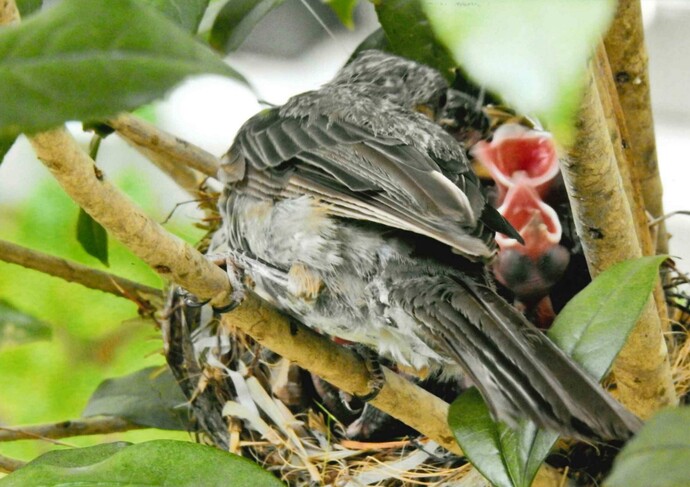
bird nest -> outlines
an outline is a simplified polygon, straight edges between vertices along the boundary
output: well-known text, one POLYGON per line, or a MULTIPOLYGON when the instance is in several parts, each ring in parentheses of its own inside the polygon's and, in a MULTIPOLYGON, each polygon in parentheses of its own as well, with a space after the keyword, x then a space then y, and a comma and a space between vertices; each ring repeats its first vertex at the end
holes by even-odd
MULTIPOLYGON (((266 349, 241 332, 224 328, 208 309, 186 306, 182 296, 176 295, 169 304, 168 318, 163 324, 168 361, 190 402, 201 441, 252 459, 290 485, 378 485, 382 486, 449 485, 484 485, 482 480, 465 459, 450 453, 435 443, 410 430, 398 437, 400 430, 396 425, 378 432, 377 440, 358 441, 350 438, 348 432, 359 411, 352 411, 349 425, 326 408, 323 392, 317 393, 318 378, 266 349)), ((687 399, 690 388, 690 299, 687 294, 688 278, 671 267, 666 292, 673 312, 670 345, 674 378, 679 397, 687 399)), ((605 447, 561 442, 549 462, 565 475, 576 478, 586 485, 601 479, 607 472, 617 450, 605 447)))

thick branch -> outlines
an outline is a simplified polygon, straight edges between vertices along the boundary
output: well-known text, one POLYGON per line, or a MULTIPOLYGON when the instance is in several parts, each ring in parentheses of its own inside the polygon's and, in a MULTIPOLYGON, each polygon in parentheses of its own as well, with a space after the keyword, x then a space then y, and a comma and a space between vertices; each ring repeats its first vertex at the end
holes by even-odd
MULTIPOLYGON (((610 266, 620 261, 642 256, 642 252, 637 241, 634 221, 623 187, 608 129, 608 125, 594 78, 590 76, 577 122, 578 135, 569 157, 562 165, 562 171, 575 219, 577 230, 581 238, 591 275, 595 276, 610 266)), ((646 418, 663 406, 676 403, 667 350, 663 336, 658 312, 654 303, 651 299, 647 304, 637 325, 613 366, 618 385, 619 399, 636 414, 646 418)))
MULTIPOLYGON (((594 75, 605 118, 608 123, 610 138, 628 202, 631 209, 638 241, 643 255, 656 255, 656 246, 652 238, 640 182, 635 176, 634 157, 631 146, 628 142, 630 138, 625 117, 615 85, 607 54, 602 44, 596 51, 594 66, 594 75)), ((668 331, 670 325, 664 292, 660 281, 654 288, 654 298, 660 318, 663 331, 668 331)))
MULTIPOLYGON (((363 361, 350 350, 336 344, 327 338, 304 326, 299 326, 291 331, 289 322, 286 318, 279 315, 257 300, 251 300, 234 312, 225 316, 222 323, 228 328, 237 327, 268 348, 319 376, 339 388, 352 394, 365 395, 371 390, 368 381, 369 374, 363 361)), ((386 383, 377 396, 369 402, 380 409, 399 419, 432 439, 451 451, 460 454, 459 448, 455 442, 447 424, 448 404, 437 397, 411 383, 385 368, 386 383), (419 413, 423 404, 424 415, 419 413)))
POLYGON ((151 287, 71 261, 33 250, 2 240, 0 240, 0 260, 32 269, 63 279, 69 282, 74 282, 89 288, 98 290, 136 301, 150 301, 155 305, 161 305, 163 296, 159 289, 151 287))
POLYGON ((38 157, 48 168, 71 198, 129 249, 166 279, 182 284, 191 292, 203 299, 212 299, 214 304, 221 305, 227 302, 230 286, 226 275, 221 269, 209 262, 197 251, 168 232, 136 207, 105 178, 100 170, 63 127, 30 137, 31 143, 38 157))
MULTIPOLYGON (((658 168, 653 118, 652 114, 648 68, 648 56, 645 46, 640 0, 619 0, 617 13, 613 23, 604 40, 630 136, 627 140, 631 146, 634 159, 635 176, 641 183, 646 208, 656 219, 664 214, 662 200, 662 186, 658 168)), ((664 226, 660 225, 657 246, 659 253, 668 253, 667 238, 664 226)))
MULTIPOLYGON (((156 158, 151 160, 162 167, 163 171, 170 172, 168 168, 173 168, 173 172, 183 173, 184 169, 192 168, 209 177, 215 177, 217 173, 220 163, 216 157, 195 145, 174 136, 158 128, 151 124, 129 114, 123 114, 107 122, 122 137, 136 148, 144 150, 144 155, 156 154, 156 158)), ((189 178, 188 174, 183 178, 189 178)))
POLYGON ((55 439, 78 436, 83 436, 113 433, 145 428, 145 426, 138 425, 119 417, 98 417, 85 419, 63 421, 59 423, 25 426, 12 428, 0 426, 0 442, 4 442, 28 439, 32 440, 51 439, 55 439))

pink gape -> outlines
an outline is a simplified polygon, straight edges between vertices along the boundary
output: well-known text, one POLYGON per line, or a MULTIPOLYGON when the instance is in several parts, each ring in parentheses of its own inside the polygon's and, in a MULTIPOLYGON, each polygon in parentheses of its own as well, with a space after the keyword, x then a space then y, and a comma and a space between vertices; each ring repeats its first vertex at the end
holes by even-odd
POLYGON ((524 245, 502 234, 497 234, 496 239, 501 251, 493 268, 497 279, 515 294, 518 299, 526 303, 536 304, 539 300, 548 294, 551 288, 561 277, 569 261, 569 252, 559 244, 562 233, 562 228, 555 211, 541 199, 549 192, 559 168, 556 148, 550 133, 530 129, 519 124, 508 123, 497 129, 491 142, 479 141, 472 150, 472 155, 486 167, 494 179, 499 191, 499 211, 518 231, 525 241, 524 245))

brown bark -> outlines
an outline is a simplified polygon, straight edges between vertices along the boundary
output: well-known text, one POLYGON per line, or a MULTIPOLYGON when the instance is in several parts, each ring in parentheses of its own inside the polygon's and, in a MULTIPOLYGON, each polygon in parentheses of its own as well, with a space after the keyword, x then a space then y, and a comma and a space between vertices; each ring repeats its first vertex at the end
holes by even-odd
MULTIPOLYGON (((634 175, 640 182, 646 209, 656 218, 663 216, 662 186, 658 168, 654 126, 652 112, 648 68, 648 56, 645 45, 640 0, 619 0, 617 12, 612 25, 604 40, 606 49, 630 135, 628 140, 633 156, 634 175)), ((658 253, 668 253, 667 236, 663 222, 659 226, 657 245, 658 253)))
POLYGON ((160 290, 105 272, 71 261, 26 248, 0 239, 0 260, 18 265, 60 278, 70 282, 77 283, 89 288, 98 290, 139 302, 150 301, 154 306, 159 308, 163 300, 163 296, 160 290))
POLYGON ((78 436, 82 436, 113 433, 145 428, 145 426, 141 426, 119 417, 111 417, 102 417, 63 421, 58 423, 15 427, 8 427, 0 426, 0 442, 14 441, 28 439, 38 440, 45 439, 55 439, 78 436))
MULTIPOLYGON (((569 158, 563 161, 562 170, 573 212, 578 233, 581 238, 590 271, 593 277, 617 262, 642 256, 642 252, 637 240, 634 219, 624 191, 622 179, 617 166, 616 156, 609 133, 609 127, 594 78, 590 74, 576 125, 578 132, 576 142, 570 150, 569 158)), ((613 368, 618 384, 618 395, 621 402, 641 417, 646 418, 661 407, 676 403, 667 350, 657 309, 654 301, 650 300, 645 307, 640 319, 615 363, 613 368)))

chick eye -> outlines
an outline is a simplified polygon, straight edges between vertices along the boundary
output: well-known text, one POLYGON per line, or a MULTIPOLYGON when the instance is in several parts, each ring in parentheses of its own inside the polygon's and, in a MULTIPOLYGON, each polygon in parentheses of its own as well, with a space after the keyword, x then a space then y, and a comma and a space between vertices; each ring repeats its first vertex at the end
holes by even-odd
POLYGON ((439 107, 444 108, 447 102, 447 95, 444 91, 444 93, 442 93, 439 99, 439 107))

